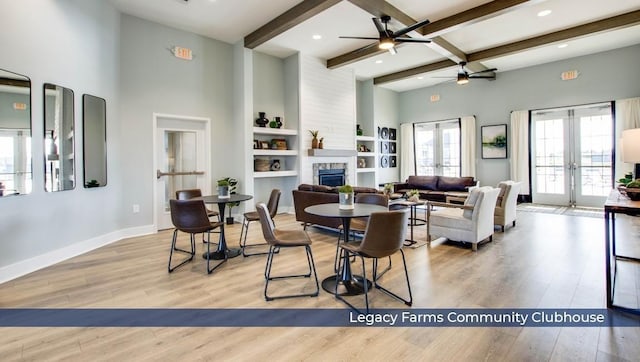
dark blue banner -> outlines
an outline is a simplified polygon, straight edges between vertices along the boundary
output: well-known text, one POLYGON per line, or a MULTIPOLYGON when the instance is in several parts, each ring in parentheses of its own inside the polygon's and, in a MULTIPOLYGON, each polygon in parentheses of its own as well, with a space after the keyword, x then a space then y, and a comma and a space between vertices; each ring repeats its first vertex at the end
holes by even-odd
POLYGON ((607 327, 611 326, 630 327, 640 327, 640 319, 636 316, 605 309, 407 309, 381 309, 371 310, 369 314, 360 314, 350 309, 175 309, 171 308, 109 309, 49 309, 24 308, 20 309, 0 309, 0 327, 607 327))

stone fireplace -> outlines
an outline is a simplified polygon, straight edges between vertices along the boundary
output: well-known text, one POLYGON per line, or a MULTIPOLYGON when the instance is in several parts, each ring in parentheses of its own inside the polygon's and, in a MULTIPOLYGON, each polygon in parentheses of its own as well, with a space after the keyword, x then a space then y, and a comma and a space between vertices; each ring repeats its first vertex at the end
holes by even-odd
POLYGON ((348 183, 349 177, 349 169, 347 163, 313 163, 312 167, 313 177, 313 184, 323 184, 329 186, 340 186, 348 183))

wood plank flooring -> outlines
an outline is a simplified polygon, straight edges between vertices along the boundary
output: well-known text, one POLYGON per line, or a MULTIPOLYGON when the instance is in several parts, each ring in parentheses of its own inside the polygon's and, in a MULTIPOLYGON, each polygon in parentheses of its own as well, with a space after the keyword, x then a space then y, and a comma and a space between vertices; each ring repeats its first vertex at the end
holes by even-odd
MULTIPOLYGON (((332 360, 529 361, 637 361, 640 354, 640 328, 380 328, 237 328, 2 328, 0 335, 0 361, 99 360, 127 361, 220 360, 299 360, 322 361, 332 360)), ((601 308, 605 307, 604 286, 604 221, 592 218, 524 212, 519 214, 517 226, 495 234, 493 242, 480 245, 477 253, 468 247, 452 243, 435 243, 415 249, 405 248, 416 308, 601 308)), ((31 307, 72 308, 76 307, 139 308, 344 308, 343 304, 322 290, 317 298, 298 298, 266 302, 263 297, 265 256, 234 258, 210 275, 206 274, 204 260, 199 257, 171 274, 167 273, 167 261, 172 230, 124 240, 0 285, 0 308, 31 307)), ((322 229, 309 228, 319 280, 333 274, 336 234, 322 229)), ((618 237, 629 241, 625 253, 640 255, 638 218, 619 217, 618 237)), ((640 271, 631 267, 619 288, 619 297, 637 307, 640 303, 640 271)), ((305 265, 303 252, 286 250, 276 257, 274 273, 301 270, 305 265)), ((309 280, 297 279, 274 284, 274 294, 312 290, 309 280)), ((374 290, 370 300, 373 308, 403 308, 404 304, 374 290)), ((401 262, 397 254, 392 269, 383 279, 385 283, 402 288, 404 284, 401 262)), ((277 226, 283 228, 301 228, 292 215, 281 214, 275 218, 277 226)), ((227 228, 228 244, 237 248, 241 225, 237 224, 227 228)), ((258 223, 251 223, 249 242, 261 242, 262 238, 258 223)), ((425 239, 425 227, 416 227, 415 238, 425 239)), ((187 235, 180 235, 182 245, 187 245, 187 235)), ((203 250, 202 242, 197 242, 198 254, 203 250)))

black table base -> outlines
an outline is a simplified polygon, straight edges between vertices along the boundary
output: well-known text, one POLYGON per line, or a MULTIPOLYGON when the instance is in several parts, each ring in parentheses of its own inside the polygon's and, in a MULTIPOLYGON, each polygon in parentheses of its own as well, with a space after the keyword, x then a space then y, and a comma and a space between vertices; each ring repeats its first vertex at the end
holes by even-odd
POLYGON ((322 288, 327 292, 332 294, 336 294, 342 296, 347 296, 360 295, 364 294, 364 282, 368 283, 367 284, 367 289, 370 290, 372 286, 372 282, 366 279, 361 276, 356 275, 352 275, 352 278, 349 280, 342 280, 338 281, 337 294, 336 291, 336 275, 327 278, 322 281, 322 288))
MULTIPOLYGON (((213 251, 209 253, 209 259, 212 260, 220 260, 225 259, 225 252, 226 254, 226 258, 234 258, 240 255, 241 253, 241 249, 227 249, 223 251, 213 251)), ((203 256, 202 254, 203 259, 207 259, 207 253, 203 253, 203 256)))

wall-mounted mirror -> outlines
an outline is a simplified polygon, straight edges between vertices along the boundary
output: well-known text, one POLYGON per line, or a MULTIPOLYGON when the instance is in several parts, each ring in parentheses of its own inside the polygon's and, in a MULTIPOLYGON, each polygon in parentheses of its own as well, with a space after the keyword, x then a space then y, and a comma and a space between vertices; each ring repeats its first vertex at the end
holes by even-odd
POLYGON ((101 187, 106 186, 107 182, 107 161, 106 138, 106 101, 102 98, 85 94, 83 96, 83 141, 84 163, 84 188, 101 187))
POLYGON ((75 137, 74 130, 74 92, 70 89, 51 84, 44 83, 44 145, 45 167, 45 190, 49 192, 57 191, 70 190, 75 187, 75 164, 74 141, 75 137))
POLYGON ((0 196, 4 197, 31 193, 32 187, 31 122, 31 83, 28 77, 0 69, 0 196))

